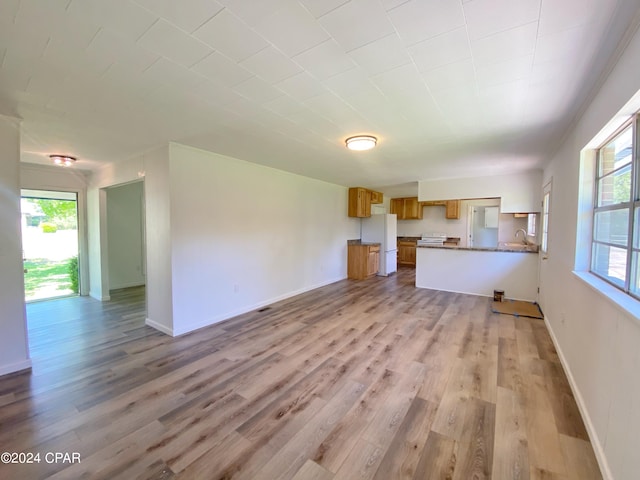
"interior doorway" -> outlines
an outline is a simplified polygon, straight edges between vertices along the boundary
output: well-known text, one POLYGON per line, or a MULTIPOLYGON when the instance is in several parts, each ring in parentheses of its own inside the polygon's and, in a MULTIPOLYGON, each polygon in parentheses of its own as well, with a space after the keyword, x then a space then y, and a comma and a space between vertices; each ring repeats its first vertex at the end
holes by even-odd
POLYGON ((78 200, 76 192, 70 192, 22 189, 21 196, 22 241, 24 267, 25 301, 29 302, 76 295, 80 293, 78 214, 78 200))

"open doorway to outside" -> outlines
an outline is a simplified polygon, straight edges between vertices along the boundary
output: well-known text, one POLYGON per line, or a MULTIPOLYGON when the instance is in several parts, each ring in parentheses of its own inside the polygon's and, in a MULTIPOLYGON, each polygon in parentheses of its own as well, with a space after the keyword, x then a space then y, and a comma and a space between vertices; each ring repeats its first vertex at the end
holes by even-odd
POLYGON ((78 221, 77 194, 72 192, 33 190, 22 189, 21 194, 22 239, 24 266, 25 301, 43 300, 79 294, 78 233, 78 221))

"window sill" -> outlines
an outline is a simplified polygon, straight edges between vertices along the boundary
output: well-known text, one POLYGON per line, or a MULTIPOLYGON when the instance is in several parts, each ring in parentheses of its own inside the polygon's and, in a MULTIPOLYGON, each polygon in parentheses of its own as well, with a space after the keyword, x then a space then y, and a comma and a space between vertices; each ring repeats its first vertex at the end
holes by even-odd
POLYGON ((579 271, 573 271, 573 274, 584 282, 594 290, 604 296, 607 300, 624 313, 633 316, 636 320, 640 321, 640 302, 627 294, 589 272, 579 271))

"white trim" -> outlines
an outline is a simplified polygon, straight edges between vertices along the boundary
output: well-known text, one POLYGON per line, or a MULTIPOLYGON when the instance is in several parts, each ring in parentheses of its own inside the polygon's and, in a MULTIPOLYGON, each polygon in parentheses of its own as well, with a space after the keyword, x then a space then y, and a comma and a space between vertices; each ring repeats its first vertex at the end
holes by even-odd
POLYGON ((32 363, 31 359, 27 359, 22 361, 14 363, 8 365, 0 366, 0 376, 21 371, 30 370, 32 367, 32 363))
POLYGON ((237 310, 219 315, 213 318, 208 319, 188 325, 178 330, 173 331, 174 336, 179 336, 220 322, 252 311, 263 307, 307 292, 345 279, 347 277, 341 277, 297 290, 251 305, 243 307, 237 310))
POLYGON ((589 414, 583 398, 572 374, 571 370, 548 319, 547 315, 544 315, 544 321, 562 365, 564 371, 567 377, 574 397, 578 406, 579 410, 587 431, 604 480, 614 480, 602 444, 599 439, 594 425, 589 414))
POLYGON ((172 337, 178 336, 176 334, 175 336, 173 329, 169 328, 164 325, 154 321, 148 318, 145 319, 145 324, 155 329, 172 337))
POLYGON ((99 294, 94 293, 93 291, 89 293, 89 296, 99 301, 110 301, 111 299, 110 295, 106 295, 104 296, 99 293, 99 294))
POLYGON ((133 282, 128 282, 120 284, 114 285, 110 285, 110 291, 122 289, 135 287, 144 286, 146 285, 146 282, 135 281, 133 282))

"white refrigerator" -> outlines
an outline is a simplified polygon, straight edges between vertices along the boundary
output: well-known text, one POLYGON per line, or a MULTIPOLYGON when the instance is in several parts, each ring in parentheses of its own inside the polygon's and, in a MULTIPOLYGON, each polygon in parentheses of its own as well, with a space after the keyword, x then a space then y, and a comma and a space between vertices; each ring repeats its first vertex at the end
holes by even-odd
POLYGON ((397 271, 397 218, 396 214, 375 214, 370 217, 361 219, 361 241, 365 242, 380 243, 380 263, 378 276, 387 276, 397 271))

